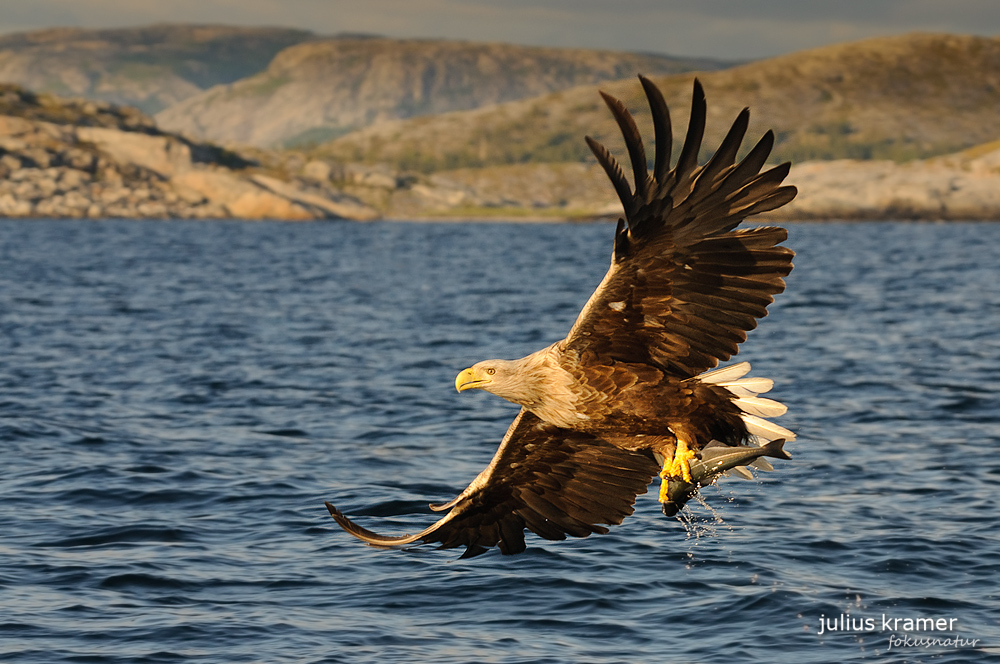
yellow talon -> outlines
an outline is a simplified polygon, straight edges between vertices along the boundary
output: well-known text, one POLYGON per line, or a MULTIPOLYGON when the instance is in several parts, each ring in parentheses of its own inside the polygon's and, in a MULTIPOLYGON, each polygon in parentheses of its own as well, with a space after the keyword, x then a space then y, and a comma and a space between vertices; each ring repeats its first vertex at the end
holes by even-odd
POLYGON ((666 475, 666 471, 665 469, 660 473, 661 483, 658 498, 659 502, 663 503, 667 502, 668 498, 668 490, 669 482, 666 475))
POLYGON ((668 501, 669 478, 680 477, 685 481, 691 484, 692 480, 689 464, 690 460, 696 458, 695 453, 689 449, 685 439, 678 437, 673 460, 664 460, 663 467, 659 474, 661 481, 659 493, 659 502, 664 503, 668 501))
POLYGON ((689 461, 695 458, 695 453, 688 448, 685 438, 678 437, 674 458, 671 467, 671 474, 674 476, 681 476, 687 482, 692 482, 692 478, 689 465, 689 461))

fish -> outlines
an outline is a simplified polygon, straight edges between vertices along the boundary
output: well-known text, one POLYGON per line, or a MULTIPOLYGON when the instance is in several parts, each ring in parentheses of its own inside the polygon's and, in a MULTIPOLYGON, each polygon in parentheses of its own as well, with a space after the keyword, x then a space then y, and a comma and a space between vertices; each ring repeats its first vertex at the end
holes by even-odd
POLYGON ((697 493, 699 488, 712 484, 724 472, 739 466, 745 466, 764 456, 787 460, 792 457, 782 449, 786 439, 776 439, 760 447, 750 446, 728 446, 711 443, 700 452, 700 458, 689 463, 692 483, 679 478, 668 478, 667 500, 662 503, 663 515, 674 516, 683 508, 688 500, 697 493))

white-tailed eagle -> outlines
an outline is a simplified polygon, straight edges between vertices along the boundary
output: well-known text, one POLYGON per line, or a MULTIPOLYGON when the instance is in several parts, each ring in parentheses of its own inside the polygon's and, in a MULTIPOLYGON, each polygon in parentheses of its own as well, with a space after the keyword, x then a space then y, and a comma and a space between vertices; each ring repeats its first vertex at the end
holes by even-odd
MULTIPOLYGON (((662 93, 649 79, 639 77, 651 107, 656 149, 651 173, 636 121, 619 100, 601 92, 623 133, 634 176, 634 191, 611 152, 588 136, 586 140, 614 186, 625 212, 616 229, 610 268, 565 338, 519 360, 486 360, 460 372, 456 380, 457 390, 482 389, 522 406, 490 463, 455 500, 431 508, 449 512, 432 526, 411 536, 382 536, 356 525, 328 502, 329 513, 349 533, 370 544, 384 547, 437 542, 443 548, 466 546, 465 556, 477 555, 496 545, 504 555, 525 550, 524 529, 551 540, 603 533, 632 513, 635 499, 658 474, 661 479, 660 501, 668 513, 670 482, 692 483, 690 464, 706 446, 757 446, 795 438, 791 432, 765 419, 785 413, 783 404, 756 396, 772 387, 769 379, 747 377, 748 363, 712 370, 735 354, 777 293, 783 291, 794 253, 780 244, 788 237, 784 228, 769 226, 736 228, 748 216, 778 208, 793 199, 796 188, 782 185, 789 163, 761 172, 775 139, 769 130, 739 163, 735 159, 748 126, 749 112, 744 108, 712 158, 703 166, 697 165, 707 114, 701 83, 695 81, 690 123, 677 162, 671 169, 672 125, 662 93)), ((769 467, 763 459, 748 453, 744 462, 769 467)), ((742 464, 734 469, 750 475, 742 464)))

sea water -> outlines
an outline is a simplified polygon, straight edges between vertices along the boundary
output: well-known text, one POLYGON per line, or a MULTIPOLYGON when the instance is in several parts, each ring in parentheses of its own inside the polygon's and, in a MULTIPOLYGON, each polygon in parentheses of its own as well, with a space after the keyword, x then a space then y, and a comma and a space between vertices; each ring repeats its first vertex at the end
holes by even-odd
POLYGON ((15 662, 727 662, 981 661, 1000 655, 1000 554, 998 490, 1000 486, 1000 224, 793 223, 788 243, 798 254, 788 285, 737 357, 776 382, 771 395, 790 406, 781 422, 800 436, 786 447, 794 457, 753 481, 724 478, 675 518, 662 517, 653 491, 638 498, 635 513, 608 535, 550 543, 530 534, 525 554, 455 561, 459 551, 370 549, 337 528, 322 505, 328 499, 369 529, 387 533, 415 532, 435 519, 426 504, 453 498, 488 462, 517 408, 485 393, 455 393, 456 372, 483 358, 521 356, 563 337, 609 264, 613 226, 606 225, 3 221, 0 229, 0 660, 15 662), (905 620, 952 620, 944 631, 907 631, 905 620))

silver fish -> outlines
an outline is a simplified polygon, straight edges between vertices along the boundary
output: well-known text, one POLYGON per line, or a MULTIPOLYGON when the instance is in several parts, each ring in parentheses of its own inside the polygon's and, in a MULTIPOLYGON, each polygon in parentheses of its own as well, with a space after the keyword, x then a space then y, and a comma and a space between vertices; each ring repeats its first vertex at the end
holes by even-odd
POLYGON ((681 479, 673 478, 668 479, 667 499, 662 505, 662 511, 667 516, 673 516, 679 512, 700 487, 711 485, 723 472, 736 467, 748 465, 760 457, 765 456, 788 460, 792 458, 783 450, 784 439, 777 439, 760 447, 742 446, 735 447, 720 445, 707 447, 700 452, 700 459, 692 460, 689 465, 693 482, 687 482, 681 479))

